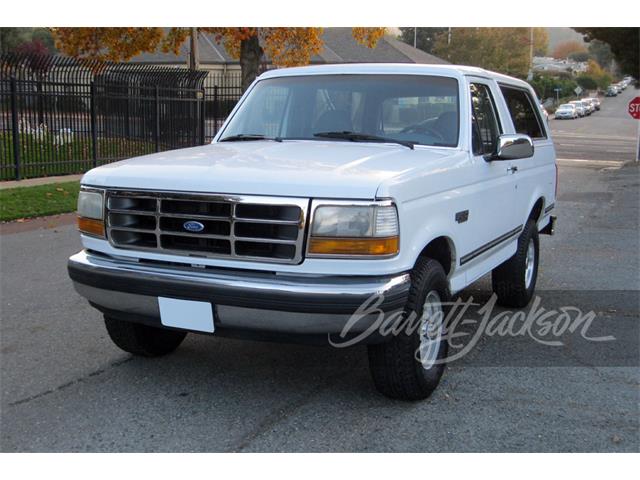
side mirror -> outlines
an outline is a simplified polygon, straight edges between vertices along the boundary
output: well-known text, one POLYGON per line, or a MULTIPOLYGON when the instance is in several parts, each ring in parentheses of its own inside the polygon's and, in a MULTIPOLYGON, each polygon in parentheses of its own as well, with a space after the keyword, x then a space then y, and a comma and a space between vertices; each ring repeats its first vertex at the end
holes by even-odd
POLYGON ((534 147, 532 139, 528 135, 518 134, 503 134, 498 139, 496 151, 490 158, 490 160, 511 160, 529 158, 534 155, 534 147))

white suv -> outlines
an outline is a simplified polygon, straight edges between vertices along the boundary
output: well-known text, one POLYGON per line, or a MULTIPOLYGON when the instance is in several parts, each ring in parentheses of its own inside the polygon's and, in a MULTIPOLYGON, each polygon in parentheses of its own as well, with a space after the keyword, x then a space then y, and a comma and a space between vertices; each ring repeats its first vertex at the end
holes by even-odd
POLYGON ((77 291, 103 313, 110 338, 124 351, 147 356, 165 355, 178 347, 187 332, 301 340, 328 340, 361 335, 379 320, 379 315, 364 315, 354 324, 352 314, 374 299, 377 313, 417 318, 419 328, 395 334, 367 335, 371 371, 376 387, 391 398, 424 399, 435 388, 443 372, 448 343, 443 338, 445 301, 480 277, 492 272, 493 288, 503 306, 524 307, 535 290, 539 256, 539 233, 552 233, 557 174, 554 147, 532 88, 524 81, 475 68, 450 66, 362 64, 281 69, 262 74, 248 89, 211 145, 150 155, 99 167, 84 175, 78 206, 79 224, 84 250, 70 258, 68 268, 77 291))

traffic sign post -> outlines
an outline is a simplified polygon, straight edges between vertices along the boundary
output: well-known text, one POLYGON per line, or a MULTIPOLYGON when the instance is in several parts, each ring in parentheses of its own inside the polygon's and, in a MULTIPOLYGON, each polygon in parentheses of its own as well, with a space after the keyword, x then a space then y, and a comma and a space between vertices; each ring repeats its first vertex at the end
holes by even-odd
POLYGON ((634 119, 638 120, 638 142, 636 154, 636 161, 640 161, 640 97, 636 97, 632 100, 631 100, 628 106, 628 112, 634 119))

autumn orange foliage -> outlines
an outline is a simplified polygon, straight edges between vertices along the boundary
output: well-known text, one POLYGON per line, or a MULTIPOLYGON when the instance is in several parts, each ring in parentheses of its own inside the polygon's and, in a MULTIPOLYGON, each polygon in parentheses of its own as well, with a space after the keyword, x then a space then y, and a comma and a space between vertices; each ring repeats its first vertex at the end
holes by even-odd
POLYGON ((560 43, 555 47, 552 53, 552 56, 557 59, 563 59, 567 58, 574 53, 578 53, 587 52, 587 47, 582 43, 574 40, 560 43))
MULTIPOLYGON (((168 29, 157 27, 91 27, 85 28, 62 27, 51 29, 56 41, 56 47, 65 54, 76 57, 89 57, 100 60, 125 61, 143 52, 152 52, 160 49, 165 52, 173 52, 177 54, 182 44, 189 38, 190 28, 173 27, 168 29)), ((291 66, 308 64, 311 58, 322 50, 323 44, 322 37, 323 27, 197 27, 199 32, 213 34, 217 42, 222 43, 232 57, 239 58, 241 41, 257 36, 263 50, 276 66, 291 66)), ((370 48, 375 47, 376 43, 385 34, 385 29, 380 27, 353 27, 353 36, 356 41, 370 48)))

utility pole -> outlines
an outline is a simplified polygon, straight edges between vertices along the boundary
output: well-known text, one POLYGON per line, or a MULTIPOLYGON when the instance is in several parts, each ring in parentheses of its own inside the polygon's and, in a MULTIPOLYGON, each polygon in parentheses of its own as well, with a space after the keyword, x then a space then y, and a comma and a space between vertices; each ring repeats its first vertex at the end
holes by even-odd
POLYGON ((533 27, 530 27, 530 70, 533 71, 533 62, 534 42, 534 31, 533 27))
POLYGON ((414 27, 414 42, 413 44, 414 48, 417 48, 417 27, 414 27))
POLYGON ((529 31, 530 36, 529 41, 529 67, 530 65, 529 71, 527 77, 527 81, 532 81, 533 77, 533 62, 534 38, 533 27, 530 27, 530 33, 529 31))
POLYGON ((448 27, 448 34, 447 41, 447 45, 450 45, 451 43, 452 32, 452 28, 450 27, 448 27))
POLYGON ((190 70, 199 70, 199 53, 198 36, 198 32, 196 27, 191 27, 190 32, 190 44, 189 67, 190 70))

